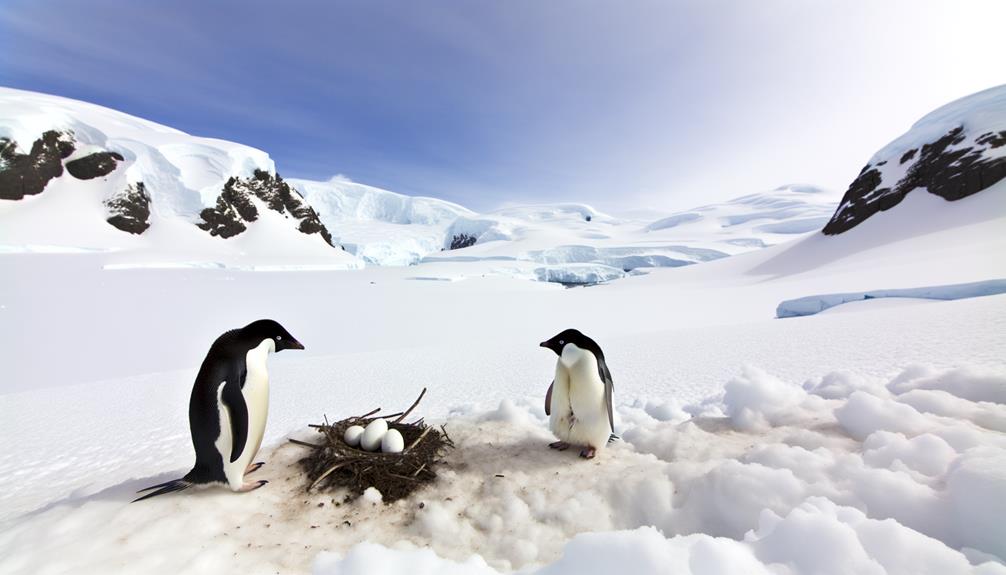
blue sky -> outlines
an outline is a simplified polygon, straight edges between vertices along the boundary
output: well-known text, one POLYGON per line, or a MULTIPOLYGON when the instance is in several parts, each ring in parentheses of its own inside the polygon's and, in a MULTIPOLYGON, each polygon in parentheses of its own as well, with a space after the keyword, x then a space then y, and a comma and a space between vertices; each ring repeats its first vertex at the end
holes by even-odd
POLYGON ((874 152, 935 106, 1006 81, 1000 29, 1006 18, 1006 3, 997 1, 735 0, 632 2, 583 0, 279 2, 92 0, 87 1, 5 0, 0 8, 0 85, 45 92, 94 102, 200 135, 237 141, 269 151, 284 176, 326 179, 337 174, 399 192, 445 198, 481 210, 509 203, 581 201, 612 211, 645 206, 679 210, 799 181, 843 190, 874 152))

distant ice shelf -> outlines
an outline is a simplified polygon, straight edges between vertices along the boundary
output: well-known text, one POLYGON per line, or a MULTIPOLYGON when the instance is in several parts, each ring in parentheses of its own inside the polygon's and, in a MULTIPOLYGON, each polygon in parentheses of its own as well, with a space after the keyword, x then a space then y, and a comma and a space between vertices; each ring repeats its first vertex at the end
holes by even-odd
POLYGON ((842 304, 858 301, 883 298, 908 298, 942 300, 957 300, 1006 293, 1006 279, 993 279, 977 282, 912 288, 875 290, 860 292, 814 295, 784 301, 779 304, 776 311, 776 318, 785 318, 812 315, 842 304))

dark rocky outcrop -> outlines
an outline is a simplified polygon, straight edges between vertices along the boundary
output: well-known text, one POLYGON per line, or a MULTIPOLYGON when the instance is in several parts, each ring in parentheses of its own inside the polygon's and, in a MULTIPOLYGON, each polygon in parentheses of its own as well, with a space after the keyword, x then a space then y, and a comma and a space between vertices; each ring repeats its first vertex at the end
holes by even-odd
POLYGON ((453 236, 451 242, 449 249, 453 250, 465 248, 476 244, 477 238, 469 234, 461 233, 453 236))
POLYGON ((105 200, 104 204, 108 211, 107 222, 118 229, 133 234, 140 234, 149 228, 150 206, 150 197, 143 182, 137 182, 129 185, 122 191, 105 200))
POLYGON ((969 136, 963 126, 957 126, 939 138, 918 148, 910 149, 902 154, 900 164, 911 163, 902 178, 892 185, 885 185, 882 172, 878 170, 887 160, 867 165, 846 192, 836 212, 823 229, 824 234, 833 235, 849 230, 879 211, 887 210, 901 202, 907 194, 918 188, 926 188, 928 192, 950 201, 958 200, 981 191, 1006 178, 1006 157, 990 157, 989 150, 1006 145, 1006 131, 983 133, 967 145, 969 136))
POLYGON ((314 209, 278 175, 274 176, 268 172, 256 170, 251 178, 229 178, 214 207, 204 209, 200 215, 203 221, 197 224, 201 229, 208 231, 211 235, 229 238, 244 232, 247 228, 246 223, 256 221, 260 215, 252 199, 257 198, 265 202, 269 209, 299 220, 298 230, 306 234, 318 234, 330 245, 334 247, 332 236, 322 222, 314 209))
POLYGON ((244 232, 247 228, 235 207, 225 199, 224 194, 220 195, 214 208, 203 209, 200 215, 203 221, 196 225, 214 236, 219 236, 223 238, 229 238, 244 232))
POLYGON ((123 156, 115 152, 102 151, 91 154, 66 163, 66 168, 70 175, 78 179, 87 180, 105 176, 114 171, 117 166, 117 162, 123 161, 123 156))
POLYGON ((72 154, 75 148, 73 136, 68 132, 49 130, 33 143, 31 150, 28 154, 17 153, 17 142, 7 138, 0 138, 0 199, 19 200, 26 196, 40 194, 51 179, 61 176, 63 172, 62 160, 72 154))

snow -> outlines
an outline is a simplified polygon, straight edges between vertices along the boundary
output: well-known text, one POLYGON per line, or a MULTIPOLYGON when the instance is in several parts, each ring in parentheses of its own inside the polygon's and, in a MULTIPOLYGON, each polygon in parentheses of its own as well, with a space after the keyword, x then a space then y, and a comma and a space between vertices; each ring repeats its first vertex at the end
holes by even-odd
MULTIPOLYGON (((916 412, 906 426, 900 397, 888 388, 918 380, 947 382, 939 391, 956 389, 959 381, 990 380, 1006 386, 1006 370, 957 372, 912 367, 891 377, 853 376, 855 390, 842 397, 816 395, 817 385, 787 381, 753 367, 720 390, 683 408, 694 415, 667 419, 651 416, 638 400, 619 404, 617 426, 623 438, 589 463, 552 449, 540 397, 502 400, 496 408, 457 406, 440 419, 457 444, 435 485, 415 497, 385 507, 375 490, 350 504, 331 494, 305 493, 296 462, 304 448, 281 442, 266 451, 263 475, 272 481, 265 489, 242 496, 211 489, 134 505, 127 504, 135 488, 173 476, 153 453, 141 467, 162 469, 157 475, 75 490, 67 498, 22 519, 0 532, 0 570, 6 572, 113 571, 122 566, 175 573, 214 569, 323 573, 392 572, 409 563, 432 572, 466 569, 490 573, 521 569, 531 573, 598 572, 617 564, 642 572, 662 572, 671 564, 694 573, 718 573, 725 569, 771 573, 783 566, 795 573, 829 572, 932 573, 1006 572, 999 559, 1006 554, 1001 522, 1006 476, 1006 434, 972 423, 916 412), (977 441, 956 446, 940 437, 955 427, 967 428, 977 441), (973 565, 961 549, 976 550, 984 565, 973 565), (88 549, 72 552, 85 529, 88 549), (150 554, 150 545, 176 550, 169 554, 150 554)), ((164 443, 155 430, 147 430, 143 440, 164 443)), ((174 432, 169 442, 184 442, 185 432, 174 432)), ((301 430, 293 434, 311 441, 311 431, 301 430)), ((97 452, 83 450, 88 458, 103 459, 97 452)), ((136 458, 150 446, 136 445, 136 458)))
POLYGON ((812 315, 846 303, 865 300, 889 298, 908 298, 942 300, 952 300, 985 296, 1006 293, 1006 279, 996 279, 970 283, 910 288, 873 290, 862 292, 815 295, 784 301, 777 306, 776 316, 782 318, 812 315))
POLYGON ((1006 147, 996 147, 987 143, 980 144, 976 141, 990 133, 1006 133, 1006 84, 973 94, 947 104, 921 118, 904 134, 895 139, 875 153, 867 164, 879 172, 878 192, 891 189, 906 176, 920 158, 923 146, 934 143, 955 129, 963 128, 964 132, 960 142, 947 146, 947 152, 969 148, 977 150, 983 160, 993 160, 1006 156, 1006 147), (904 156, 914 150, 911 159, 904 156))
POLYGON ((347 250, 370 264, 400 266, 416 264, 424 255, 441 249, 446 230, 458 217, 472 215, 471 211, 461 206, 438 199, 408 196, 353 182, 343 177, 335 177, 325 182, 296 179, 288 180, 317 211, 323 222, 347 250))
POLYGON ((41 194, 16 201, 0 201, 0 253, 30 253, 45 245, 50 253, 100 252, 106 254, 102 263, 114 267, 176 267, 190 264, 239 269, 285 265, 342 269, 362 267, 363 262, 326 244, 317 234, 310 236, 298 232, 293 219, 261 208, 259 221, 250 224, 247 232, 231 239, 214 238, 194 225, 202 209, 213 205, 229 177, 250 177, 256 169, 275 174, 274 162, 261 150, 222 140, 197 137, 113 110, 74 100, 0 87, 0 137, 13 137, 23 149, 48 130, 72 130, 79 147, 71 159, 95 148, 121 153, 125 160, 107 177, 81 181, 66 173, 50 182, 41 194), (142 181, 151 198, 150 229, 138 236, 123 232, 107 224, 103 200, 130 184, 142 181))
MULTIPOLYGON (((910 130, 881 149, 873 157, 869 163, 875 164, 886 159, 899 158, 908 150, 933 142, 958 126, 964 126, 972 136, 971 140, 987 132, 997 132, 1006 130, 1006 86, 997 86, 962 98, 947 104, 929 113, 915 123, 910 130)), ((990 158, 1006 156, 1006 148, 992 149, 986 157, 990 158)), ((884 182, 894 182, 898 179, 889 179, 897 174, 883 171, 884 182)), ((961 148, 972 145, 965 141, 953 148, 961 148)))
MULTIPOLYGON (((1006 182, 955 203, 916 193, 840 236, 778 234, 762 227, 813 218, 827 195, 808 187, 785 187, 649 230, 652 220, 611 216, 580 205, 511 206, 488 214, 447 214, 451 209, 336 180, 315 190, 334 204, 326 217, 341 218, 358 254, 323 259, 303 237, 273 231, 285 222, 266 219, 234 242, 183 231, 194 226, 175 217, 158 220, 149 237, 126 237, 87 215, 104 184, 62 181, 18 206, 0 205, 0 276, 0 325, 7 325, 0 348, 0 433, 12 448, 0 455, 0 573, 124 572, 377 573, 613 573, 1006 573, 1006 294, 902 306, 868 300, 854 313, 825 313, 777 321, 777 303, 808 295, 969 284, 1005 277, 1006 182), (192 463, 186 408, 192 381, 209 342, 222 332, 263 316, 277 319, 308 348, 272 356, 270 415, 256 476, 271 483, 246 495, 209 487, 129 505, 137 489, 182 475, 192 463), (376 490, 348 503, 340 493, 307 493, 297 463, 304 450, 286 438, 314 439, 309 423, 407 406, 424 386, 430 390, 415 414, 445 427, 456 443, 436 483, 411 497, 386 506, 376 490), (614 378, 615 430, 622 438, 590 461, 553 450, 542 405, 556 359, 536 343, 566 327, 576 327, 601 343, 614 378), (454 224, 501 235, 451 253, 438 250, 454 224), (581 281, 601 271, 626 277, 579 290, 539 281, 538 269, 581 281), (63 209, 81 209, 75 225, 33 236, 30 228, 63 209), (410 267, 359 265, 364 262, 412 262, 410 267), (693 263, 659 267, 660 257, 693 263)), ((192 172, 208 154, 161 154, 192 172)), ((185 188, 196 193, 200 180, 181 178, 185 188)))
MULTIPOLYGON (((529 280, 565 283, 595 283, 624 277, 600 266, 626 271, 643 268, 672 267, 704 262, 772 245, 820 228, 837 203, 838 195, 809 186, 793 185, 694 210, 653 223, 653 212, 638 211, 627 218, 616 218, 583 204, 566 203, 508 207, 480 214, 444 200, 402 195, 337 176, 325 181, 287 180, 315 210, 344 251, 332 250, 317 237, 303 236, 289 218, 275 218, 260 208, 261 221, 252 222, 248 231, 228 240, 214 238, 194 226, 202 209, 214 206, 225 182, 232 177, 250 177, 257 169, 276 174, 276 167, 266 152, 231 142, 194 136, 102 107, 58 97, 0 88, 0 136, 14 137, 21 146, 28 145, 48 129, 72 130, 79 146, 73 157, 97 150, 119 151, 126 160, 106 178, 79 182, 67 173, 51 182, 42 194, 22 200, 0 202, 0 253, 29 253, 48 245, 48 251, 67 253, 99 251, 111 254, 100 264, 108 269, 204 267, 246 270, 282 267, 286 269, 351 269, 366 265, 409 266, 431 261, 466 263, 500 262, 503 257, 516 264, 489 269, 489 273, 529 280), (104 199, 141 180, 152 198, 150 228, 139 237, 122 232, 105 223, 104 199), (462 233, 477 239, 477 245, 446 255, 441 253, 462 233)), ((461 264, 450 276, 487 273, 461 264)))

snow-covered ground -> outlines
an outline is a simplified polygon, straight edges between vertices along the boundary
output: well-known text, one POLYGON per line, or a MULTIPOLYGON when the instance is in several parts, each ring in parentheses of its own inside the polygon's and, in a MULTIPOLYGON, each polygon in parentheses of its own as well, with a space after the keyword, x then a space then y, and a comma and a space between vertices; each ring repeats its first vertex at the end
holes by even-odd
POLYGON ((934 286, 989 283, 1006 276, 1006 181, 955 202, 918 192, 835 237, 816 232, 834 208, 836 196, 809 186, 790 186, 676 214, 613 216, 579 204, 512 206, 482 215, 440 200, 408 197, 337 178, 327 182, 292 181, 347 252, 295 230, 285 215, 264 209, 246 233, 224 241, 193 226, 198 210, 211 204, 228 174, 274 169, 265 153, 231 143, 206 140, 80 102, 2 90, 0 136, 28 142, 47 128, 75 128, 79 143, 122 152, 129 169, 104 181, 55 178, 41 195, 0 204, 0 431, 8 448, 0 456, 0 573, 499 573, 517 570, 526 573, 1006 573, 1006 293, 952 301, 872 299, 850 302, 813 316, 775 319, 779 302, 881 289, 917 295, 934 286), (192 464, 186 411, 193 378, 210 342, 223 331, 265 316, 281 321, 308 348, 271 357, 271 405, 259 476, 271 483, 242 496, 219 489, 183 492, 129 505, 136 489, 182 475, 192 464), (416 414, 444 425, 456 443, 433 486, 388 506, 373 492, 352 503, 335 494, 306 493, 296 463, 303 450, 285 438, 311 439, 310 423, 407 405, 424 386, 430 390, 416 414), (615 428, 622 439, 590 461, 551 450, 542 404, 556 357, 536 344, 567 327, 577 327, 603 345, 615 382, 615 428), (150 184, 152 224, 136 237, 106 225, 101 199, 138 169, 150 184), (457 238, 478 240, 468 247, 442 252, 457 238), (557 285, 611 281, 571 290, 557 285))
POLYGON ((0 396, 0 425, 11 449, 1 457, 3 527, 0 533, 0 572, 209 572, 213 571, 350 573, 413 572, 609 572, 617 566, 645 572, 904 573, 1002 573, 1006 484, 1006 295, 901 307, 867 305, 857 313, 830 313, 784 320, 773 319, 778 302, 806 295, 973 282, 1005 276, 1003 227, 1006 185, 954 202, 919 194, 838 237, 810 233, 783 245, 685 267, 659 269, 604 285, 573 290, 492 272, 508 262, 487 257, 350 271, 257 272, 203 269, 102 269, 101 254, 8 254, 0 257, 3 275, 17 280, 0 286, 0 322, 19 327, 2 348, 6 393, 0 396), (261 475, 272 483, 250 495, 211 490, 128 504, 135 489, 183 474, 191 462, 186 415, 190 384, 207 345, 219 332, 258 317, 277 318, 308 347, 306 352, 283 352, 272 359, 272 406, 261 475), (284 443, 285 436, 311 437, 307 423, 407 404, 423 386, 431 388, 420 414, 446 425, 458 445, 436 486, 388 507, 371 498, 344 504, 338 495, 306 494, 295 464, 300 448, 284 443), (571 325, 598 339, 615 378, 616 428, 624 439, 589 463, 551 450, 541 405, 555 360, 536 343, 571 325), (422 277, 462 277, 465 282, 416 281, 422 277), (919 221, 940 221, 920 232, 919 221))

